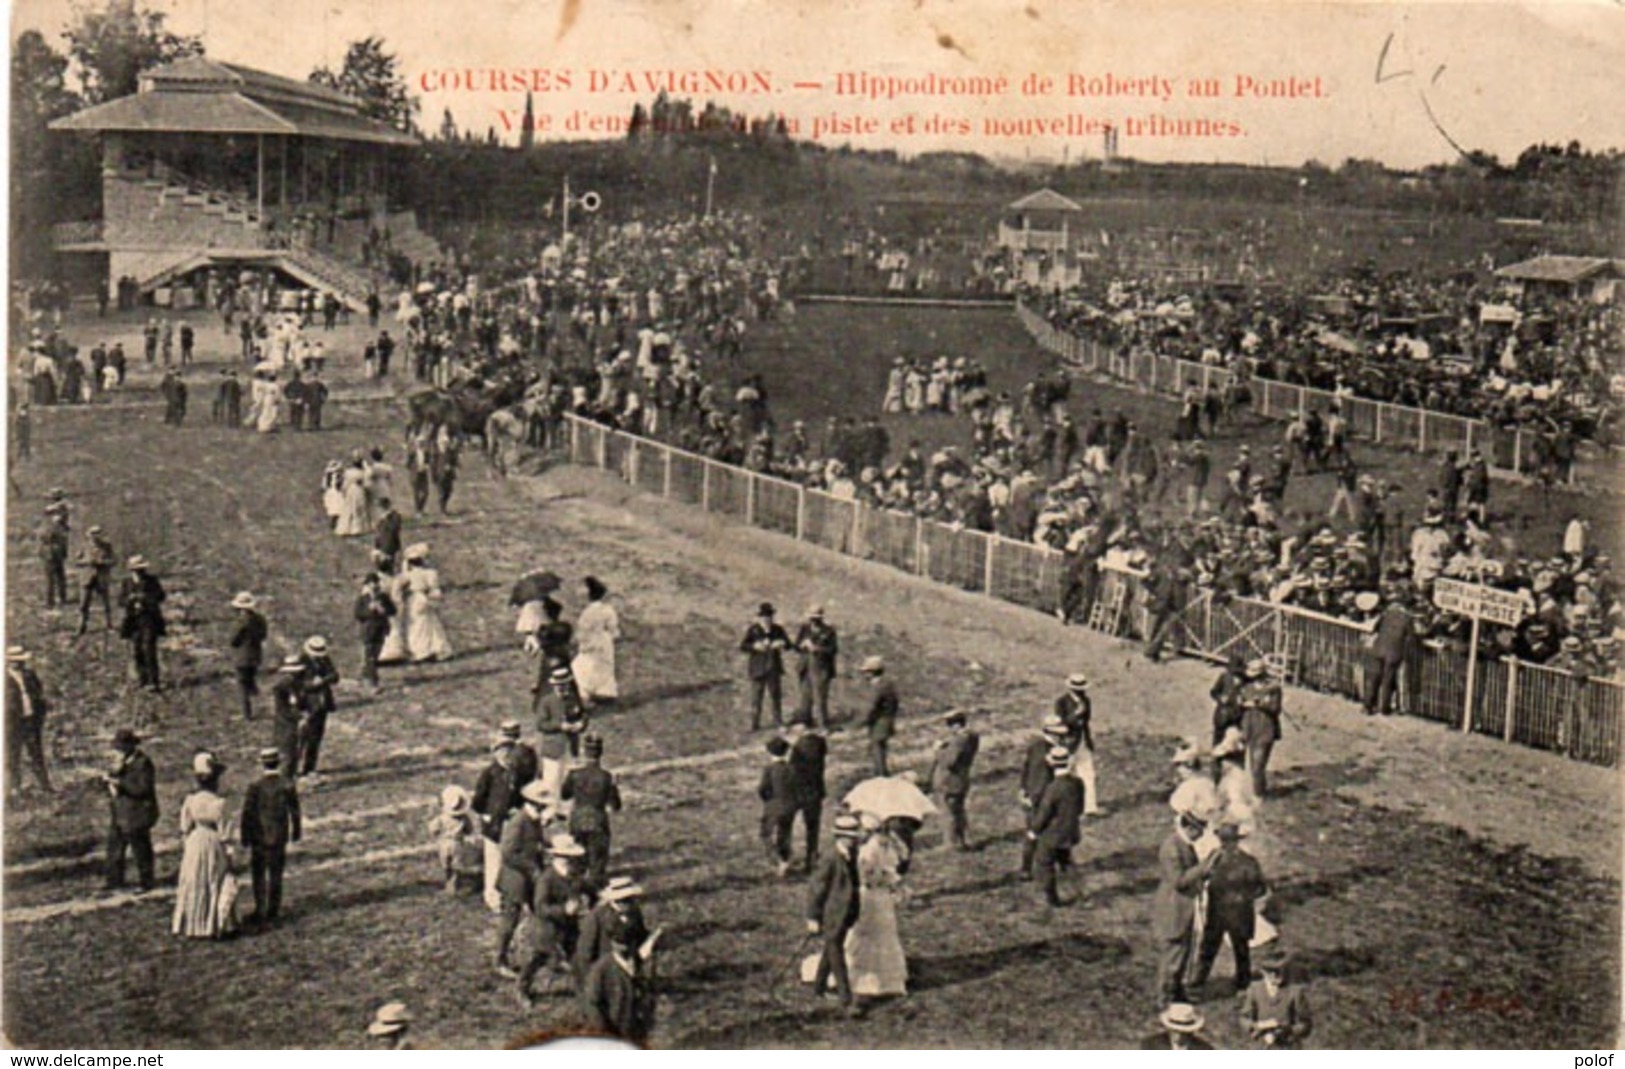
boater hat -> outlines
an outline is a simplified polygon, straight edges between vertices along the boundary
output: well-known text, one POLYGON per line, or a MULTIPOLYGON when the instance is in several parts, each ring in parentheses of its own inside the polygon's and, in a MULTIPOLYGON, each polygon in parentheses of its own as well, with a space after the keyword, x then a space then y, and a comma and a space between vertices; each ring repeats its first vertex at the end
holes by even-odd
POLYGON ((367 1029, 369 1034, 375 1036, 391 1035, 405 1030, 414 1018, 403 1003, 393 1002, 380 1007, 367 1029))
POLYGON ((617 876, 611 878, 600 895, 601 901, 614 902, 639 897, 645 893, 643 888, 634 882, 630 876, 617 876))
POLYGON ((1072 760, 1072 752, 1063 746, 1055 746, 1050 749, 1046 755, 1046 763, 1052 768, 1063 768, 1072 760))
POLYGON ((1087 676, 1081 672, 1070 674, 1066 681, 1069 689, 1075 691, 1087 689, 1090 682, 1087 676))
POLYGON ((307 639, 303 646, 303 651, 310 656, 323 656, 327 654, 329 649, 328 641, 322 635, 315 635, 307 639))
POLYGON ((836 817, 834 824, 834 833, 837 838, 844 838, 853 839, 862 837, 862 825, 858 817, 849 813, 845 813, 836 817))
POLYGON ((231 607, 237 609, 251 610, 256 607, 257 601, 255 597, 251 592, 243 591, 234 596, 231 602, 231 607))
POLYGON ((1180 1033, 1195 1033, 1203 1027, 1204 1017, 1190 1003, 1177 1002, 1169 1005, 1160 1016, 1160 1021, 1167 1030, 1180 1033))

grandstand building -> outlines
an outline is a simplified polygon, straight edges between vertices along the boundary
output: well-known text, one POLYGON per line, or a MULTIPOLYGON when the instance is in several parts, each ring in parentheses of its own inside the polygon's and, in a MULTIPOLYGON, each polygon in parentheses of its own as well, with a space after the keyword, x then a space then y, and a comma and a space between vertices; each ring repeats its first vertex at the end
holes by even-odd
POLYGON ((65 256, 93 258, 75 274, 102 276, 121 304, 155 297, 179 305, 208 301, 208 285, 225 271, 274 273, 278 281, 334 293, 353 308, 361 308, 392 252, 417 261, 438 257, 438 249, 400 205, 389 178, 403 156, 418 145, 418 138, 363 115, 358 101, 332 89, 202 57, 191 57, 145 72, 135 93, 88 108, 52 123, 53 130, 95 134, 101 139, 101 218, 57 224, 53 236, 54 249, 65 256))

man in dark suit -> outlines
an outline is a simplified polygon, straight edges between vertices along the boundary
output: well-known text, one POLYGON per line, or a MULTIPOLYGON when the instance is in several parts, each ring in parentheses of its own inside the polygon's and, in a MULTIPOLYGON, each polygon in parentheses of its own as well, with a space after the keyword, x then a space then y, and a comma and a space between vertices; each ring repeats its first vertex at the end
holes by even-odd
MULTIPOLYGON (((1045 719, 1039 736, 1030 740, 1025 750, 1019 784, 1019 798, 1024 811, 1024 823, 1030 825, 1033 813, 1046 788, 1054 777, 1054 772, 1048 761, 1048 755, 1053 748, 1066 745, 1068 738, 1065 725, 1057 716, 1051 715, 1045 719)), ((1024 880, 1032 880, 1036 840, 1024 836, 1019 875, 1024 880)))
POLYGON ((808 932, 822 937, 821 954, 814 980, 814 992, 821 997, 826 994, 826 986, 832 974, 842 1006, 853 1016, 858 1012, 853 999, 845 951, 845 937, 857 921, 860 909, 860 887, 856 853, 863 830, 856 815, 843 814, 834 821, 835 849, 821 861, 810 882, 807 915, 808 932))
MULTIPOLYGON (((518 979, 521 974, 512 967, 509 948, 525 910, 532 907, 536 880, 543 868, 544 848, 541 822, 546 796, 540 782, 532 782, 518 795, 519 811, 505 815, 500 829, 499 865, 494 885, 500 897, 499 919, 494 967, 498 974, 510 979, 518 979)), ((476 809, 480 790, 476 787, 476 809)))
POLYGON ((106 892, 116 891, 124 885, 126 851, 134 855, 141 895, 149 891, 155 886, 155 870, 151 831, 157 822, 159 811, 156 790, 156 773, 151 759, 139 749, 139 737, 130 729, 118 729, 113 744, 119 758, 104 780, 111 800, 111 818, 106 855, 106 892))
POLYGON ((583 739, 584 765, 567 772, 560 789, 560 800, 573 803, 568 825, 570 832, 585 851, 584 865, 586 886, 594 891, 605 885, 611 845, 610 812, 620 812, 622 801, 613 775, 600 766, 604 745, 601 735, 588 735, 583 739))
POLYGON ((362 590, 356 600, 354 614, 359 626, 363 649, 362 681, 375 690, 379 687, 379 659, 390 630, 390 619, 399 611, 393 600, 382 588, 379 575, 375 572, 369 572, 364 579, 362 590))
POLYGON ((21 792, 23 753, 27 752, 35 776, 43 791, 52 792, 44 753, 43 726, 49 707, 43 685, 31 666, 32 655, 22 646, 12 646, 6 653, 5 728, 6 767, 6 789, 9 796, 15 796, 21 792))
POLYGON ((301 841, 302 830, 300 805, 293 777, 282 774, 280 750, 267 747, 259 752, 263 775, 246 789, 240 820, 242 844, 250 851, 252 881, 255 900, 253 919, 269 924, 279 917, 288 843, 301 841))
POLYGON ((1089 680, 1086 674, 1079 672, 1069 676, 1066 683, 1067 690, 1055 700, 1053 711, 1067 726, 1068 746, 1074 753, 1073 770, 1085 787, 1085 815, 1099 815, 1102 811, 1098 804, 1094 757, 1095 746, 1091 730, 1092 714, 1092 703, 1088 692, 1089 680))
POLYGON ((860 671, 874 688, 873 700, 864 721, 867 733, 875 776, 889 776, 888 757, 889 742, 895 733, 895 721, 899 711, 899 700, 895 684, 885 677, 885 665, 881 657, 871 655, 861 664, 860 671))
POLYGON ((1383 608, 1372 637, 1365 679, 1363 707, 1367 715, 1390 714, 1400 671, 1408 657, 1414 640, 1412 619, 1401 598, 1390 598, 1383 608))
POLYGON ((335 689, 340 679, 340 675, 332 659, 328 642, 324 636, 316 635, 307 639, 301 650, 301 658, 305 666, 306 717, 301 727, 299 742, 299 775, 317 775, 320 751, 329 715, 336 710, 335 689))
POLYGON ((100 526, 91 526, 87 532, 88 544, 83 548, 75 563, 84 572, 81 588, 78 635, 87 633, 92 602, 98 598, 103 605, 105 626, 111 630, 111 604, 112 570, 115 563, 114 549, 100 526))
POLYGON ((124 614, 121 627, 121 636, 132 643, 132 653, 141 687, 159 691, 161 687, 158 641, 167 631, 161 608, 166 596, 161 583, 150 571, 150 565, 144 557, 137 555, 129 559, 128 566, 131 573, 123 582, 120 599, 124 614))
POLYGON ((1205 823, 1195 813, 1185 812, 1177 815, 1174 829, 1160 846, 1158 856, 1159 883, 1152 906, 1153 934, 1159 945, 1158 985, 1163 1005, 1187 1002, 1184 979, 1190 960, 1196 900, 1217 853, 1210 855, 1207 861, 1199 861, 1193 845, 1205 831, 1205 823))
POLYGON ((791 647, 788 635, 774 620, 774 606, 764 602, 759 607, 757 619, 748 627, 739 649, 748 655, 747 672, 751 693, 752 731, 759 731, 764 695, 771 699, 774 724, 783 726, 782 702, 783 651, 791 647))
POLYGON ((826 623, 823 606, 814 606, 796 636, 795 647, 801 654, 798 671, 801 687, 801 699, 797 719, 809 723, 815 722, 826 729, 830 726, 829 699, 832 681, 836 677, 839 647, 837 631, 826 623))
POLYGON ((403 544, 403 521, 401 515, 388 498, 381 498, 379 504, 381 511, 375 525, 374 545, 380 569, 389 574, 393 574, 398 570, 403 544))
POLYGON ((45 509, 46 517, 40 528, 39 548, 46 579, 46 608, 49 610, 68 603, 66 567, 70 551, 71 533, 68 518, 68 507, 66 501, 52 501, 45 509))
POLYGON ((1033 811, 1027 834, 1034 845, 1035 860, 1041 872, 1045 900, 1052 908, 1064 905, 1058 894, 1058 876, 1061 869, 1070 868, 1072 863, 1071 851, 1081 840, 1080 826, 1084 802, 1083 785, 1068 769, 1073 754, 1064 746, 1052 747, 1045 759, 1055 776, 1046 787, 1033 811))
POLYGON ((1255 931, 1256 902, 1267 893, 1267 885, 1258 861, 1239 847, 1241 835, 1237 824, 1225 823, 1217 829, 1220 847, 1210 867, 1207 879, 1207 907, 1194 984, 1200 988, 1207 980, 1223 940, 1228 937, 1235 960, 1237 993, 1245 992, 1251 981, 1250 943, 1255 931))
POLYGON ((938 742, 928 782, 931 791, 943 800, 950 817, 950 841, 954 848, 961 851, 968 850, 966 805, 972 768, 979 749, 979 735, 967 727, 967 715, 961 710, 954 710, 945 715, 944 720, 949 729, 949 736, 938 742))
POLYGON ((798 802, 794 771, 789 764, 790 745, 785 739, 775 736, 765 744, 771 759, 763 770, 758 787, 758 796, 763 805, 760 829, 761 839, 770 858, 777 866, 778 875, 782 878, 789 874, 791 867, 791 838, 798 802))
POLYGON ((523 726, 520 721, 513 719, 503 720, 499 728, 500 737, 513 743, 510 768, 515 790, 521 790, 540 776, 540 758, 535 748, 522 741, 523 726))
POLYGON ((650 934, 641 906, 644 891, 631 877, 622 875, 611 878, 599 894, 597 903, 581 922, 574 966, 577 976, 586 977, 594 964, 611 952, 612 941, 617 928, 626 930, 631 948, 641 947, 650 934))
POLYGON ((583 980, 580 999, 589 1032, 617 1037, 640 1045, 647 1041, 655 1021, 656 998, 651 971, 639 960, 637 943, 629 930, 618 928, 611 935, 611 952, 599 959, 588 971, 583 980))
POLYGON ((535 880, 532 902, 534 925, 532 933, 533 951, 519 978, 519 992, 528 1002, 532 996, 532 984, 536 974, 546 968, 549 974, 543 989, 544 994, 580 978, 574 976, 573 968, 581 921, 586 914, 588 899, 579 874, 585 850, 566 833, 548 843, 550 866, 535 880))
POLYGON ((1281 736, 1282 692, 1280 684, 1269 676, 1267 665, 1261 658, 1247 662, 1247 679, 1239 696, 1239 704, 1242 711, 1241 727, 1246 748, 1246 766, 1252 777, 1255 795, 1261 800, 1266 797, 1267 767, 1273 747, 1281 736))
POLYGON ((484 899, 490 912, 498 912, 503 908, 499 887, 502 864, 501 846, 504 828, 512 813, 520 804, 520 787, 515 784, 513 768, 514 741, 504 737, 496 740, 491 749, 492 761, 478 776, 471 800, 471 810, 479 815, 484 845, 484 899))
POLYGON ((793 723, 790 727, 790 742, 789 763, 797 813, 801 818, 805 835, 805 867, 809 873, 814 869, 818 855, 821 813, 826 795, 826 766, 828 751, 828 740, 819 732, 802 723, 793 723))
POLYGON ((269 635, 268 626, 264 616, 257 611, 257 600, 251 592, 242 591, 232 599, 231 606, 238 613, 237 624, 230 640, 244 718, 250 722, 253 718, 253 697, 258 694, 257 676, 263 661, 264 645, 269 635))
POLYGON ((279 667, 271 690, 272 708, 272 745, 281 754, 280 771, 284 777, 294 778, 298 771, 299 742, 307 712, 305 664, 298 654, 290 654, 284 658, 279 667))

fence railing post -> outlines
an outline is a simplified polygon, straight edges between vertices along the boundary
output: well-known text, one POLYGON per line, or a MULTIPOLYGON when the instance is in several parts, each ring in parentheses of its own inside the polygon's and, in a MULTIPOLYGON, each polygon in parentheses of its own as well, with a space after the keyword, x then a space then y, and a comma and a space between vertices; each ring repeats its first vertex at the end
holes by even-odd
POLYGON ((1381 444, 1383 435, 1383 412, 1386 406, 1379 402, 1374 405, 1375 410, 1374 425, 1374 444, 1381 444))
POLYGON ((1507 659, 1506 663, 1508 667, 1503 728, 1503 741, 1509 743, 1513 741, 1516 716, 1516 698, 1519 662, 1515 657, 1507 659))
POLYGON ((711 471, 712 465, 711 460, 704 460, 702 471, 702 498, 701 503, 702 511, 710 512, 711 471))
POLYGON ((601 430, 598 436, 598 443, 596 463, 599 470, 607 470, 608 464, 608 443, 610 435, 608 431, 601 430))
POLYGON ((806 487, 797 485, 797 498, 795 528, 795 536, 798 541, 805 541, 806 501, 806 487))
POLYGON ((926 552, 924 534, 924 522, 921 517, 915 516, 915 558, 916 574, 923 576, 928 575, 926 552))
POLYGON ((668 447, 663 447, 663 453, 664 467, 662 481, 662 497, 668 500, 671 496, 672 476, 672 450, 668 447))
POLYGON ((747 478, 747 488, 745 508, 745 521, 748 526, 755 526, 755 516, 758 478, 752 472, 747 478))
POLYGON ((1425 453, 1427 450, 1427 415, 1425 410, 1419 410, 1418 429, 1418 441, 1417 448, 1419 452, 1425 453))
POLYGON ((638 438, 629 438, 625 477, 630 486, 636 487, 638 483, 638 475, 640 464, 640 444, 638 438))
POLYGON ((990 534, 985 536, 986 545, 983 582, 983 591, 990 596, 993 594, 994 580, 994 569, 995 551, 1000 540, 999 536, 990 534))
POLYGON ((572 463, 581 463, 581 458, 579 445, 580 433, 580 424, 578 418, 572 418, 569 423, 570 433, 570 455, 572 463))
POLYGON ((1522 474, 1523 436, 1522 429, 1519 427, 1514 429, 1513 458, 1513 474, 1522 474))

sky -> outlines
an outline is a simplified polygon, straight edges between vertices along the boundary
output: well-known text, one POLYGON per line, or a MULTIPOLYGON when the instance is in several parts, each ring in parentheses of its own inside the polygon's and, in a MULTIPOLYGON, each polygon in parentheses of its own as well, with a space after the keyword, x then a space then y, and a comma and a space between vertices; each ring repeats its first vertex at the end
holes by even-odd
MULTIPOLYGON (((490 71, 519 72, 548 89, 535 95, 544 139, 589 136, 568 128, 573 117, 623 117, 651 91, 625 91, 626 74, 718 71, 757 87, 753 94, 691 93, 754 114, 777 111, 826 143, 914 152, 954 149, 1019 159, 1100 157, 1102 123, 1118 127, 1118 152, 1143 160, 1297 165, 1311 158, 1332 166, 1351 156, 1408 168, 1454 159, 1458 149, 1485 149, 1508 161, 1537 140, 1625 149, 1625 2, 1590 0, 1330 4, 1298 0, 802 0, 491 0, 459 5, 398 0, 170 0, 152 3, 178 32, 201 34, 209 56, 301 78, 318 64, 338 65, 349 40, 381 34, 424 104, 420 124, 435 130, 446 107, 461 127, 515 137, 524 91, 487 89, 490 71), (845 71, 907 79, 1006 79, 1004 92, 867 99, 835 94, 836 77, 845 71), (1299 92, 1296 98, 1254 96, 1243 80, 1299 92), (1191 79, 1215 79, 1217 97, 1191 96, 1191 79), (1049 92, 1023 93, 1029 75, 1053 80, 1049 92), (1072 131, 1011 125, 1068 119, 1072 131), (474 73, 480 87, 448 90, 474 73), (1070 76, 1081 94, 1066 94, 1070 76)), ((53 38, 68 21, 73 0, 14 0, 12 32, 35 27, 53 38)))

